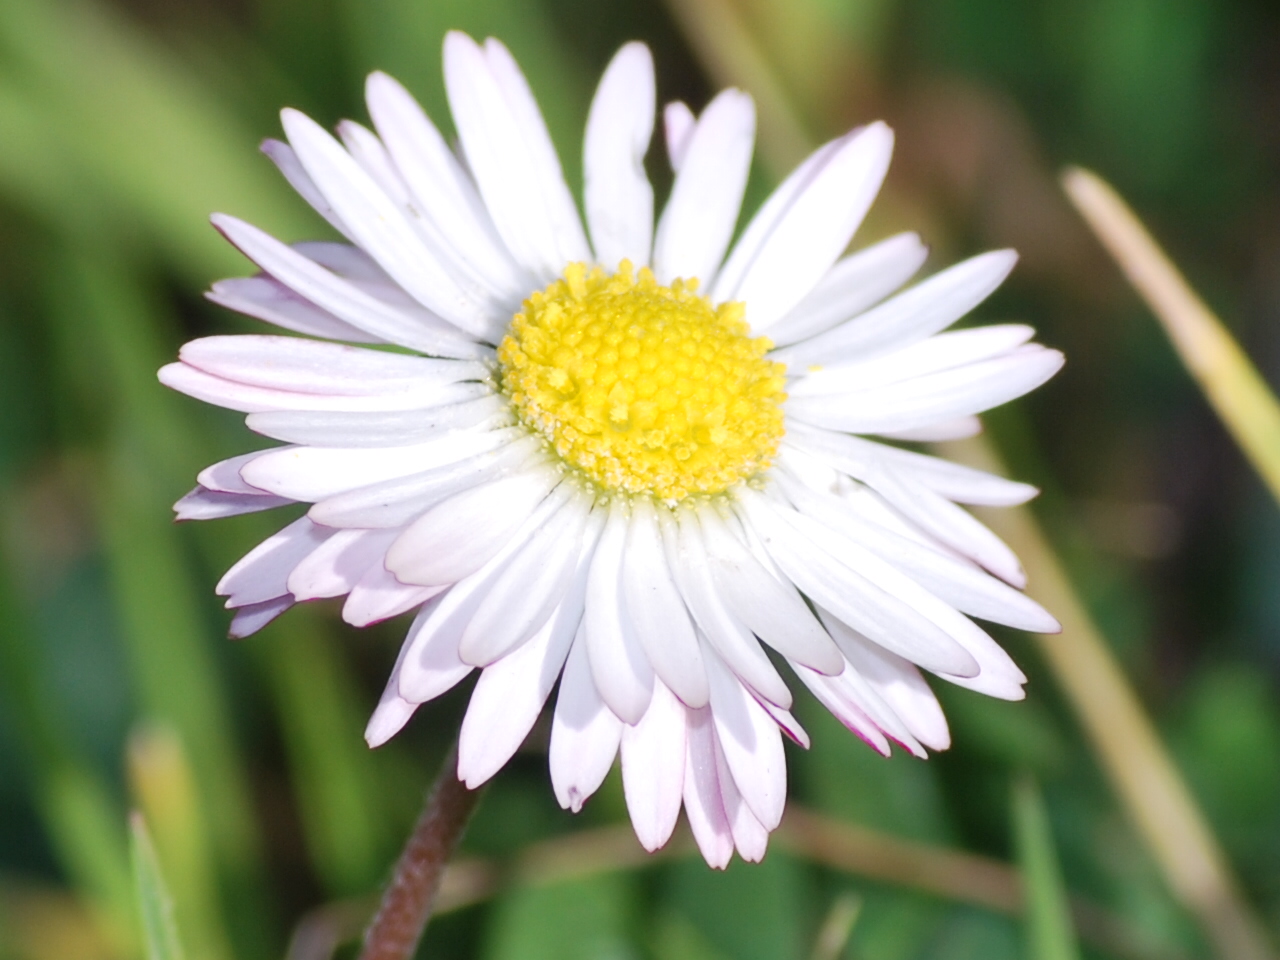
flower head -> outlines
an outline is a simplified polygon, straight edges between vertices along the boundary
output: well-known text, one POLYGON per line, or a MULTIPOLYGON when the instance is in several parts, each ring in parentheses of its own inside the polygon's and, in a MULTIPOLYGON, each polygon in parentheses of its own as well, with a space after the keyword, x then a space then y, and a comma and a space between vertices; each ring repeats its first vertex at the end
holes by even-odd
POLYGON ((820 147, 773 194, 730 248, 752 154, 755 108, 743 92, 723 91, 697 118, 681 103, 665 108, 665 134, 675 185, 654 229, 654 197, 643 166, 655 121, 653 66, 644 45, 627 44, 605 71, 585 133, 585 231, 534 99, 504 46, 449 35, 444 74, 461 148, 456 154, 406 91, 384 74, 370 76, 366 99, 377 132, 344 121, 339 142, 297 111, 282 114, 288 141, 264 145, 284 176, 349 242, 285 245, 236 218, 213 221, 263 272, 214 284, 211 300, 305 336, 216 336, 188 343, 161 381, 200 399, 248 413, 248 427, 283 444, 212 465, 176 507, 181 519, 204 519, 308 502, 309 512, 248 553, 221 581, 237 637, 252 633, 297 601, 346 595, 343 618, 358 626, 417 610, 366 739, 375 746, 394 735, 419 705, 481 670, 462 726, 458 776, 475 787, 513 755, 559 680, 550 745, 551 780, 562 806, 580 809, 620 753, 627 802, 639 840, 652 850, 668 839, 682 805, 708 863, 760 858, 782 814, 786 786, 782 734, 806 745, 781 663, 851 730, 886 755, 892 740, 918 755, 949 745, 946 722, 919 669, 996 697, 1021 698, 1024 675, 971 617, 1038 631, 1056 630, 1056 621, 1020 592, 1024 576, 1010 550, 957 504, 1013 505, 1035 490, 883 441, 955 438, 978 430, 975 414, 1034 389, 1062 365, 1059 353, 1030 343, 1031 329, 1013 324, 943 332, 996 289, 1016 259, 1008 250, 977 256, 896 294, 926 259, 920 239, 907 233, 841 257, 884 180, 893 134, 877 122, 820 147))

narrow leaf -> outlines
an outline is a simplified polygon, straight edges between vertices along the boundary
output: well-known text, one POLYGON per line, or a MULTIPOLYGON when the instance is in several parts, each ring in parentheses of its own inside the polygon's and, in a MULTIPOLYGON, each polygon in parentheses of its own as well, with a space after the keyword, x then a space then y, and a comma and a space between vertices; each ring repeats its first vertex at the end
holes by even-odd
POLYGON ((183 960, 184 956, 173 917, 173 906, 143 817, 136 812, 130 816, 131 846, 134 878, 142 936, 146 949, 147 960, 183 960))
POLYGON ((1080 956, 1071 919, 1069 902, 1060 872, 1047 813, 1037 784, 1028 776, 1016 781, 1013 794, 1013 812, 1016 849, 1023 877, 1028 946, 1027 956, 1032 960, 1079 960, 1080 956))
POLYGON ((1087 170, 1071 169, 1063 176, 1063 184, 1071 200, 1164 327, 1182 361, 1218 415, 1275 496, 1280 501, 1280 404, 1259 372, 1223 324, 1202 301, 1131 210, 1109 184, 1087 170))

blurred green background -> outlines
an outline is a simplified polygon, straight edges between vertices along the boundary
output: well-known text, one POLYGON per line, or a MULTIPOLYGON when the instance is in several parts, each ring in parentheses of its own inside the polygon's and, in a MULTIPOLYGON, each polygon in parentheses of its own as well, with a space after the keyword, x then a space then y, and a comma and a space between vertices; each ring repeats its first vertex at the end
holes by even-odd
MULTIPOLYGON (((191 336, 255 329, 200 299, 211 281, 249 268, 208 226, 207 214, 225 210, 292 240, 330 235, 256 149, 289 104, 330 125, 346 115, 363 121, 362 76, 378 67, 400 78, 447 129, 438 51, 447 28, 503 38, 529 74, 576 189, 583 122, 596 77, 621 42, 642 38, 655 49, 660 97, 703 105, 714 88, 688 15, 704 7, 728 12, 756 47, 806 135, 824 138, 878 116, 896 127, 898 149, 888 187, 858 243, 912 227, 934 246, 931 269, 992 246, 1017 246, 1022 264, 978 317, 1027 320, 1069 357, 1065 371, 1034 396, 989 418, 989 428, 1016 476, 1045 490, 1034 508, 1178 761, 1272 937, 1280 922, 1280 515, 1177 361, 1162 333, 1064 200, 1055 177, 1066 162, 1094 167, 1124 192, 1273 382, 1280 377, 1280 7, 1262 0, 613 0, 3 0, 0 16, 0 960, 131 960, 144 955, 128 854, 127 810, 145 812, 190 960, 346 957, 460 719, 465 689, 423 708, 404 735, 372 754, 360 738, 406 624, 352 631, 327 603, 294 610, 248 642, 232 643, 212 588, 221 571, 284 519, 260 515, 175 527, 169 509, 206 463, 256 446, 237 416, 164 391, 153 374, 191 336)), ((968 850, 956 889, 995 861, 1035 865, 1052 837, 1088 958, 1208 958, 1205 937, 1170 892, 1110 788, 1044 663, 1025 636, 1001 635, 1032 678, 1027 702, 1013 705, 941 688, 956 747, 928 762, 876 756, 810 702, 798 708, 815 746, 789 754, 793 802, 891 841, 886 867, 847 870, 779 839, 762 865, 711 872, 685 844, 653 862, 635 854, 616 777, 578 818, 558 810, 548 784, 543 727, 491 787, 463 847, 464 861, 421 955, 492 960, 927 960, 1048 958, 1011 904, 949 895, 894 868, 915 852, 968 850), (1014 818, 1012 784, 1028 773, 1041 785, 1046 819, 1029 787, 1014 818)), ((758 204, 777 172, 759 165, 749 201, 758 204)), ((650 159, 659 192, 669 183, 660 146, 650 159)))

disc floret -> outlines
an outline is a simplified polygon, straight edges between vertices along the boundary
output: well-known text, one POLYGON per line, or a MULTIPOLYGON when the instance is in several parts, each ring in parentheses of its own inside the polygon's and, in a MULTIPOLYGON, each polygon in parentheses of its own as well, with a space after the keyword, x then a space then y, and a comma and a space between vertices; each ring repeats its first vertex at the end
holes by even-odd
POLYGON ((750 337, 742 303, 713 304, 697 292, 697 279, 660 285, 651 271, 623 261, 615 274, 579 263, 568 265, 563 276, 525 301, 498 350, 502 388, 523 423, 546 438, 562 460, 607 491, 649 496, 672 503, 693 494, 717 494, 768 469, 783 434, 784 366, 764 358, 773 345, 766 337, 750 337))

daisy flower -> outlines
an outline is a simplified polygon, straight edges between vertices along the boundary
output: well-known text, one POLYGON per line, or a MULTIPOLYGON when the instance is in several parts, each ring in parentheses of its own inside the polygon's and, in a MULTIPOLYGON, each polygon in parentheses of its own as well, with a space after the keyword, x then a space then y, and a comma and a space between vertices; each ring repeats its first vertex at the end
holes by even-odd
POLYGON ((756 115, 749 95, 726 89, 698 115, 676 102, 662 114, 674 185, 658 219, 643 163, 655 126, 655 79, 647 47, 627 44, 606 69, 589 112, 584 141, 584 225, 527 82, 504 45, 451 33, 444 42, 444 76, 459 143, 454 150, 404 88, 380 72, 367 80, 372 129, 344 120, 336 139, 299 111, 282 112, 287 141, 263 145, 293 187, 348 241, 285 244, 233 216, 212 221, 262 272, 214 284, 210 300, 304 336, 214 336, 189 342, 159 379, 192 397, 245 413, 250 430, 283 444, 213 464, 176 507, 179 519, 209 519, 305 502, 308 512, 248 553, 221 581, 235 636, 248 636, 298 601, 344 596, 343 619, 358 626, 417 611, 366 737, 376 747, 398 731, 418 707, 480 670, 460 732, 458 777, 474 788, 494 775, 518 749, 557 684, 549 752, 551 781, 562 806, 580 810, 620 754, 626 801, 639 842, 652 851, 668 840, 682 806, 708 864, 760 859, 783 812, 786 782, 783 735, 805 746, 809 738, 790 712, 795 678, 853 732, 884 755, 893 741, 917 756, 949 746, 947 723, 921 671, 994 697, 1020 699, 1025 676, 972 617, 1045 633, 1057 622, 1019 590, 1025 578, 1012 551, 957 504, 1016 505, 1035 489, 885 442, 943 440, 977 432, 977 414, 1044 383, 1063 362, 1019 324, 943 332, 993 292, 1015 263, 1012 251, 987 252, 896 293, 925 262, 926 247, 910 232, 843 255, 883 181, 894 136, 877 122, 823 145, 777 188, 732 244, 752 155, 756 115))

